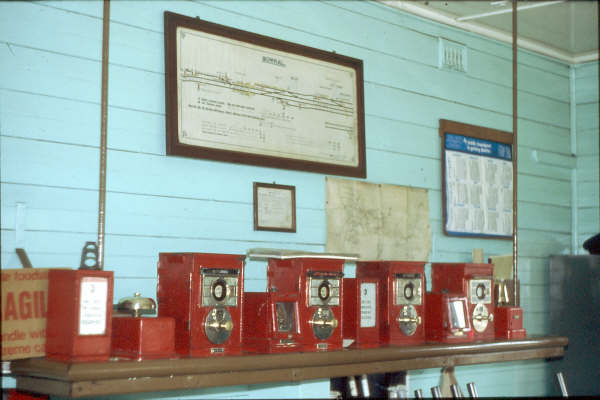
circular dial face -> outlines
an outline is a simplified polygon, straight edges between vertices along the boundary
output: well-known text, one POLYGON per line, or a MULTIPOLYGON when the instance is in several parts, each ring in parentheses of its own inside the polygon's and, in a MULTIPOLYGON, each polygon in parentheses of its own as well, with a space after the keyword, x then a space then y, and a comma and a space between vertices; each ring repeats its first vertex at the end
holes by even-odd
POLYGON ((476 286, 476 295, 479 300, 484 300, 486 296, 486 286, 482 283, 481 283, 476 286))
POLYGON ((399 324, 399 326, 403 333, 408 336, 412 336, 416 332, 417 328, 421 321, 416 309, 413 305, 408 305, 403 307, 397 319, 399 324))
POLYGON ((226 298, 227 294, 227 285, 224 279, 217 279, 211 286, 211 293, 213 297, 216 301, 222 301, 226 298))
POLYGON ((488 321, 491 320, 491 317, 486 306, 480 303, 475 306, 473 313, 473 326, 475 330, 480 333, 484 332, 488 325, 488 321))
POLYGON ((331 290, 331 284, 326 280, 319 285, 318 290, 318 295, 321 300, 325 302, 329 299, 331 290))
POLYGON ((210 311, 205 320, 205 332, 209 341, 215 344, 220 344, 225 342, 229 337, 234 326, 231 315, 224 307, 216 307, 210 311))
POLYGON ((332 311, 329 307, 319 307, 313 315, 312 322, 313 331, 315 336, 320 340, 324 340, 330 337, 334 330, 338 326, 338 322, 334 315, 332 311))
POLYGON ((411 282, 410 282, 404 286, 404 297, 408 300, 412 300, 412 299, 414 296, 414 284, 411 282))

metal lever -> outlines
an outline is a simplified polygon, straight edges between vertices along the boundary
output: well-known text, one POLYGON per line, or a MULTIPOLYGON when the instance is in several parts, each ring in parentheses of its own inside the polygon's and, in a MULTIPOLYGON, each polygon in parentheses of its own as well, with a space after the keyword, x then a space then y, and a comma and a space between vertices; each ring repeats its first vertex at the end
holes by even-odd
POLYGON ((556 375, 561 392, 563 397, 569 397, 566 382, 564 376, 562 372, 558 372, 556 375))
POLYGON ((431 388, 432 397, 436 399, 442 398, 441 391, 439 386, 435 386, 431 388))
POLYGON ((226 331, 230 331, 233 329, 233 325, 232 321, 227 321, 224 323, 217 321, 213 321, 215 322, 207 323, 206 326, 216 329, 224 328, 226 331))
POLYGON ((422 323, 422 320, 420 316, 418 316, 414 318, 406 318, 408 317, 400 318, 400 317, 398 318, 398 322, 411 323, 415 323, 419 325, 422 323))
POLYGON ((324 320, 316 321, 309 320, 308 322, 311 324, 326 326, 330 326, 335 329, 336 328, 338 327, 338 320, 336 319, 332 319, 334 320, 328 321, 324 320))
POLYGON ((450 387, 452 393, 452 397, 456 399, 464 398, 463 397, 463 395, 458 385, 456 384, 451 384, 450 387))
POLYGON ((423 394, 421 389, 418 389, 414 391, 414 395, 415 399, 421 399, 423 398, 423 394))
POLYGON ((370 392, 368 380, 368 376, 366 374, 362 374, 360 379, 361 383, 362 395, 363 398, 367 398, 370 397, 370 392))
POLYGON ((471 398, 478 398, 478 395, 474 382, 469 382, 471 383, 467 383, 467 387, 469 394, 471 398))
POLYGON ((473 316, 473 319, 478 321, 487 320, 490 322, 493 322, 494 318, 493 314, 489 314, 489 315, 485 317, 479 314, 473 316))

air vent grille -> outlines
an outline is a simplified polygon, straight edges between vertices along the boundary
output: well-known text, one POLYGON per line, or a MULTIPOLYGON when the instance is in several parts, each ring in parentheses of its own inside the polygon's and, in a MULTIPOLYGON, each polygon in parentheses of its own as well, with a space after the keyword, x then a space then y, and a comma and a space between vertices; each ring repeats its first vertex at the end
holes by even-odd
POLYGON ((466 73, 467 71, 467 47, 463 44, 439 37, 439 48, 438 65, 440 69, 456 71, 466 73))

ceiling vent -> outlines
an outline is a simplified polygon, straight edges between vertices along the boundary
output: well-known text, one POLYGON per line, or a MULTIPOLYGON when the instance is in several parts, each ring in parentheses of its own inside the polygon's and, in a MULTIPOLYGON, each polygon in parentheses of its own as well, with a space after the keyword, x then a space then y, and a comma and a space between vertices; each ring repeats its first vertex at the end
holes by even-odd
POLYGON ((467 47, 463 44, 439 37, 439 45, 438 66, 440 69, 460 72, 465 73, 467 72, 467 47))

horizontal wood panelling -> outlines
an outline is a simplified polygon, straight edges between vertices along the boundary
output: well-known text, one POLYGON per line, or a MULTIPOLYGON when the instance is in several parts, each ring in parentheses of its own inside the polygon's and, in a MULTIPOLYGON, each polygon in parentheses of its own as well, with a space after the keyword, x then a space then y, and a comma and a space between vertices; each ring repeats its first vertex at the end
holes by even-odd
MULTIPOLYGON (((486 255, 511 253, 511 241, 448 237, 442 234, 439 119, 444 118, 508 131, 512 131, 511 46, 418 18, 375 2, 321 1, 307 5, 303 2, 219 1, 111 1, 108 141, 106 267, 115 271, 115 299, 140 289, 152 297, 156 289, 156 262, 160 251, 204 251, 242 254, 254 246, 324 251, 326 242, 325 183, 324 175, 165 156, 163 11, 167 10, 363 59, 365 76, 365 110, 368 182, 410 186, 429 189, 432 261, 469 262, 472 248, 483 248, 486 255), (257 232, 252 229, 252 181, 296 185, 298 233, 257 232), (465 75, 437 69, 438 36, 467 45, 469 70, 465 75)), ((24 244, 35 266, 77 266, 84 241, 96 239, 102 2, 52 1, 35 3, 0 2, 0 112, 2 268, 20 265, 14 254, 16 203, 25 203, 24 244)), ((559 162, 555 166, 536 162, 531 155, 534 150, 546 158, 561 159, 570 156, 569 117, 569 65, 525 51, 519 51, 519 266, 526 327, 530 333, 547 333, 547 255, 570 251, 570 170, 559 162)), ((539 361, 527 362, 468 367, 460 378, 476 377, 480 395, 546 395, 545 365, 539 361)), ((593 173, 594 152, 586 150, 597 143, 597 111, 588 103, 577 106, 579 148, 583 157, 578 165, 580 217, 591 220, 593 207, 598 205, 598 179, 593 173)), ((328 382, 322 380, 303 384, 263 385, 155 394, 154 398, 243 397, 325 397, 329 395, 328 382)), ((576 66, 578 100, 588 102, 595 98, 589 83, 598 78, 593 65, 576 66)), ((246 290, 266 290, 266 262, 251 261, 246 265, 246 290)), ((412 372, 411 386, 439 381, 438 369, 412 372)), ((579 228, 591 229, 586 221, 579 228)))

